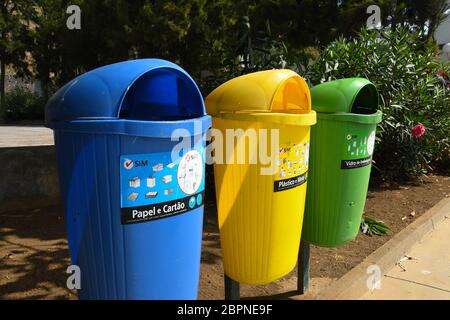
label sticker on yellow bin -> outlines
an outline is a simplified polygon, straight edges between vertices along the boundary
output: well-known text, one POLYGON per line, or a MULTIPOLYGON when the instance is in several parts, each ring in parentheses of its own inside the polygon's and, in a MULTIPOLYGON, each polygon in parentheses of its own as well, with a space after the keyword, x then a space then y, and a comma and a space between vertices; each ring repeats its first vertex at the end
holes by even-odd
POLYGON ((306 182, 307 176, 309 153, 309 142, 303 142, 305 143, 291 144, 287 144, 279 148, 279 158, 277 161, 278 171, 274 183, 274 192, 278 192, 288 190, 300 186, 306 182))

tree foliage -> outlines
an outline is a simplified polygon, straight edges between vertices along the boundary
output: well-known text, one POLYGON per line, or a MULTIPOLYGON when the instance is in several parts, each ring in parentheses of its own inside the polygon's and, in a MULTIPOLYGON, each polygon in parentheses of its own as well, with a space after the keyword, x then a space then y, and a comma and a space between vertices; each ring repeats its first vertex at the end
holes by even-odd
POLYGON ((0 101, 0 115, 5 102, 5 80, 6 66, 11 64, 22 71, 27 71, 28 63, 26 55, 31 39, 30 35, 31 25, 36 12, 32 1, 22 0, 4 0, 0 2, 0 101))
MULTIPOLYGON (((43 83, 45 97, 55 87, 59 86, 77 75, 102 65, 128 59, 151 57, 165 58, 179 64, 190 72, 202 85, 204 95, 210 90, 212 75, 222 79, 244 72, 285 65, 304 72, 304 65, 317 50, 325 47, 338 36, 353 37, 368 18, 366 8, 373 3, 368 0, 236 0, 180 0, 176 1, 158 0, 39 0, 4 0, 0 16, 0 61, 13 66, 19 75, 31 74, 43 83), (66 26, 68 5, 78 5, 81 9, 81 30, 69 30, 66 26)), ((394 28, 406 25, 412 30, 422 31, 425 38, 429 36, 443 17, 447 4, 446 0, 414 1, 379 0, 383 26, 394 28)))

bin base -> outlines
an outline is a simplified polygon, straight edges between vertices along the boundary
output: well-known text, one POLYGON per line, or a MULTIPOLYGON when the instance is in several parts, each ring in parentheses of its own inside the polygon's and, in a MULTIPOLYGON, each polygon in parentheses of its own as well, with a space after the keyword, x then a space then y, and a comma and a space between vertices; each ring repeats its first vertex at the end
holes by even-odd
POLYGON ((346 245, 355 240, 357 235, 356 234, 353 238, 340 242, 330 242, 326 243, 315 241, 313 241, 306 239, 303 240, 309 244, 321 247, 326 247, 330 248, 335 247, 340 247, 346 245))

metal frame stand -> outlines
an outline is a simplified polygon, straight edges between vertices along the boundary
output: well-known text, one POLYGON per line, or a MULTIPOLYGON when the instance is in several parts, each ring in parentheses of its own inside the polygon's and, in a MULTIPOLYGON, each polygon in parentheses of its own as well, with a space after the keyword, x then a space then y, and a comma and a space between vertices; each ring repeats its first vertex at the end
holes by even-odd
MULTIPOLYGON (((310 256, 310 245, 302 240, 300 246, 298 255, 297 278, 297 293, 301 295, 305 294, 308 290, 309 286, 309 278, 310 256)), ((225 300, 240 300, 240 286, 239 282, 235 281, 224 274, 225 296, 225 300)))
POLYGON ((240 300, 240 287, 239 282, 235 281, 224 274, 225 294, 225 300, 240 300))
POLYGON ((297 268, 298 270, 297 279, 297 290, 298 294, 304 294, 308 291, 309 285, 309 278, 310 256, 310 245, 302 240, 301 240, 298 257, 298 264, 297 268))

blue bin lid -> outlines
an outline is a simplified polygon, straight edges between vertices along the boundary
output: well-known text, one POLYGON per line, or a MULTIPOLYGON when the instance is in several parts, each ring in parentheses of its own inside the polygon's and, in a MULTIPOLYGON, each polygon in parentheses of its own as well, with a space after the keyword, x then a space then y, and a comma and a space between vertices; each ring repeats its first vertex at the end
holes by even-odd
POLYGON ((176 64, 160 59, 141 59, 112 64, 95 69, 75 78, 57 91, 48 102, 46 108, 46 126, 53 127, 60 122, 96 120, 95 121, 119 119, 157 121, 170 121, 190 119, 201 117, 206 114, 202 96, 196 84, 189 74, 176 64))

